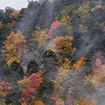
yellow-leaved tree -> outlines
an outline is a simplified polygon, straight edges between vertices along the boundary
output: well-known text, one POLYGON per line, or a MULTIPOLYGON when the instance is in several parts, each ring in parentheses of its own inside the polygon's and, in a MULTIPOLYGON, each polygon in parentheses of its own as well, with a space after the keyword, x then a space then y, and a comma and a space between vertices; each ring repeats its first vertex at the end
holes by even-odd
POLYGON ((85 3, 81 6, 79 6, 79 8, 75 11, 73 12, 79 17, 78 20, 80 20, 81 23, 84 24, 88 23, 90 20, 91 18, 92 20, 91 13, 89 11, 89 7, 90 9, 89 4, 91 2, 85 2, 87 3, 83 2, 85 3))
POLYGON ((81 38, 84 39, 84 40, 89 38, 90 37, 86 35, 87 30, 87 26, 90 22, 91 24, 92 18, 92 14, 91 16, 89 4, 91 2, 87 1, 82 3, 84 4, 82 6, 78 6, 80 7, 76 10, 74 12, 78 18, 77 19, 79 23, 79 29, 84 36, 81 38))
POLYGON ((4 46, 2 46, 2 50, 0 51, 2 51, 2 55, 6 60, 8 65, 9 65, 14 61, 20 62, 24 48, 26 47, 26 44, 25 44, 27 40, 26 40, 24 35, 22 35, 22 32, 18 30, 19 31, 15 34, 12 30, 10 34, 6 39, 4 43, 3 41, 4 46))
POLYGON ((73 74, 74 76, 75 87, 76 86, 77 86, 79 79, 78 81, 78 76, 80 73, 81 72, 84 70, 84 66, 82 65, 86 62, 82 60, 84 60, 84 55, 82 53, 82 57, 78 60, 80 61, 76 61, 73 65, 71 69, 73 72, 72 76, 73 74))
POLYGON ((33 33, 31 35, 31 39, 30 37, 29 44, 30 48, 29 48, 31 52, 30 53, 28 56, 28 59, 33 59, 34 56, 35 58, 36 59, 40 59, 38 58, 42 53, 44 50, 45 45, 47 40, 48 34, 47 36, 46 30, 41 30, 40 27, 36 27, 37 30, 33 33), (39 55, 39 56, 38 56, 38 55, 39 55))
POLYGON ((83 72, 84 68, 83 64, 85 63, 83 54, 82 57, 78 60, 80 61, 76 61, 75 64, 74 62, 72 67, 70 64, 71 61, 69 59, 65 58, 65 62, 63 64, 61 61, 62 64, 60 68, 58 68, 58 71, 56 75, 55 76, 55 81, 54 79, 55 87, 55 94, 59 94, 59 98, 60 97, 66 98, 65 97, 68 99, 67 102, 71 103, 81 95, 77 92, 75 97, 74 93, 75 95, 75 88, 78 92, 78 89, 80 89, 80 80, 81 82, 80 77, 81 72, 83 72))
MULTIPOLYGON (((63 25, 67 26, 67 29, 71 30, 72 29, 72 25, 71 21, 73 17, 73 12, 75 9, 75 7, 71 5, 68 5, 68 7, 67 5, 65 9, 61 11, 60 21, 63 25)), ((58 16, 58 18, 59 18, 59 17, 58 16)))

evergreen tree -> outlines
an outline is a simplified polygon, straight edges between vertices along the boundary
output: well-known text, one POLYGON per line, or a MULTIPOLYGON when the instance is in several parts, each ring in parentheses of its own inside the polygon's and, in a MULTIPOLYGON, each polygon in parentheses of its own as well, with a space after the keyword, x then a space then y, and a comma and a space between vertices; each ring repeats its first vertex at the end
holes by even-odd
POLYGON ((38 72, 39 68, 38 64, 35 60, 31 60, 27 66, 27 74, 32 75, 30 74, 38 72))
POLYGON ((18 79, 18 80, 22 78, 23 78, 24 74, 23 68, 22 67, 18 62, 14 61, 13 61, 10 66, 10 68, 13 74, 15 75, 16 79, 18 79))
POLYGON ((51 79, 53 77, 54 73, 57 69, 58 62, 57 64, 58 60, 56 53, 54 52, 50 49, 49 49, 45 51, 42 57, 42 64, 44 71, 45 69, 45 74, 47 74, 51 79))

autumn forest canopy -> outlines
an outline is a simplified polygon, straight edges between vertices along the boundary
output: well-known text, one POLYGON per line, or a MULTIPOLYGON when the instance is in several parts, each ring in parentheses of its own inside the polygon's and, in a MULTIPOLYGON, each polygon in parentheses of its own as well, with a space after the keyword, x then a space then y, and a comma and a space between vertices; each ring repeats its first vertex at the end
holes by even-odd
POLYGON ((26 8, 21 8, 21 10, 16 10, 11 7, 6 7, 5 10, 0 9, 0 71, 0 105, 104 105, 105 103, 105 0, 54 0, 51 2, 48 0, 39 0, 39 2, 31 0, 26 8))

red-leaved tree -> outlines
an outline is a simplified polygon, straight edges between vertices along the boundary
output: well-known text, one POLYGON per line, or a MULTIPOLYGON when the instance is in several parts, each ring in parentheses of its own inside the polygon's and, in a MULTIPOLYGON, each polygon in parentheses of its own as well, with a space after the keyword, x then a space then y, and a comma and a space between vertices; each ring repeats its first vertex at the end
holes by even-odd
POLYGON ((50 29, 48 34, 48 38, 49 40, 52 36, 52 31, 58 27, 61 26, 61 23, 56 20, 55 23, 54 21, 50 27, 50 29))
POLYGON ((4 94, 8 94, 8 90, 12 88, 11 87, 10 84, 12 83, 6 82, 3 81, 2 83, 1 90, 4 94))
POLYGON ((36 89, 42 81, 41 80, 42 78, 40 76, 42 72, 43 71, 36 73, 32 73, 32 75, 30 75, 29 80, 29 84, 27 88, 28 89, 25 89, 21 95, 22 99, 28 103, 29 103, 29 102, 31 98, 34 94, 36 91, 36 89))
POLYGON ((27 87, 29 88, 25 89, 21 95, 22 99, 27 102, 29 102, 31 97, 32 97, 32 94, 36 92, 35 91, 34 88, 31 88, 27 87))
POLYGON ((30 87, 31 88, 35 88, 40 82, 40 76, 38 74, 34 73, 30 76, 29 88, 30 87))

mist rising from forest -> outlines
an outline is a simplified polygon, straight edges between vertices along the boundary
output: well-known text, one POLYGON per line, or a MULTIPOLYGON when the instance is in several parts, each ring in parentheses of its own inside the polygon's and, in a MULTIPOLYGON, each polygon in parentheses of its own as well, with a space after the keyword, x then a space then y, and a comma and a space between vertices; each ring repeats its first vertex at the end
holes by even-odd
MULTIPOLYGON (((37 105, 38 102, 43 105, 74 105, 78 105, 78 99, 80 102, 80 97, 85 98, 82 100, 86 105, 86 100, 90 100, 88 101, 91 102, 91 105, 104 105, 105 103, 105 53, 105 46, 104 42, 105 36, 105 14, 104 16, 105 7, 103 3, 105 4, 104 0, 102 1, 93 1, 91 0, 87 1, 63 0, 50 0, 52 1, 44 0, 35 1, 31 0, 26 8, 22 8, 19 13, 19 15, 13 15, 11 19, 10 15, 15 11, 9 8, 3 13, 1 13, 2 17, 0 17, 0 33, 2 42, 0 42, 0 46, 2 50, 1 54, 4 54, 4 56, 10 57, 10 60, 2 57, 4 61, 0 61, 1 79, 9 80, 11 84, 7 91, 2 91, 6 93, 3 97, 4 97, 1 102, 7 102, 8 104, 8 98, 13 99, 14 103, 25 104, 33 104, 37 105), (12 50, 14 53, 16 48, 16 57, 22 59, 19 61, 12 57, 11 50, 9 55, 5 54, 5 51, 2 46, 9 44, 9 39, 10 37, 10 44, 16 46, 12 50), (16 32, 17 34, 19 29, 23 34, 22 38, 27 40, 25 44, 27 47, 22 47, 24 46, 23 42, 17 43, 21 40, 16 40, 17 36, 16 32), (12 62, 13 59, 17 60, 17 62, 12 62), (9 33, 14 30, 14 35, 13 33, 9 33), (44 72, 41 74, 41 70, 44 72), (12 40, 11 36, 14 37, 12 40), (15 95, 13 98, 13 93, 15 95), (20 52, 22 51, 22 55, 20 52), (18 57, 17 55, 20 53, 18 57), (5 35, 5 37, 2 36, 5 35)), ((3 88, 2 86, 9 85, 7 80, 3 85, 1 82, 0 86, 3 88)), ((8 47, 9 50, 13 47, 8 47)), ((3 94, 1 90, 0 91, 3 94)))

